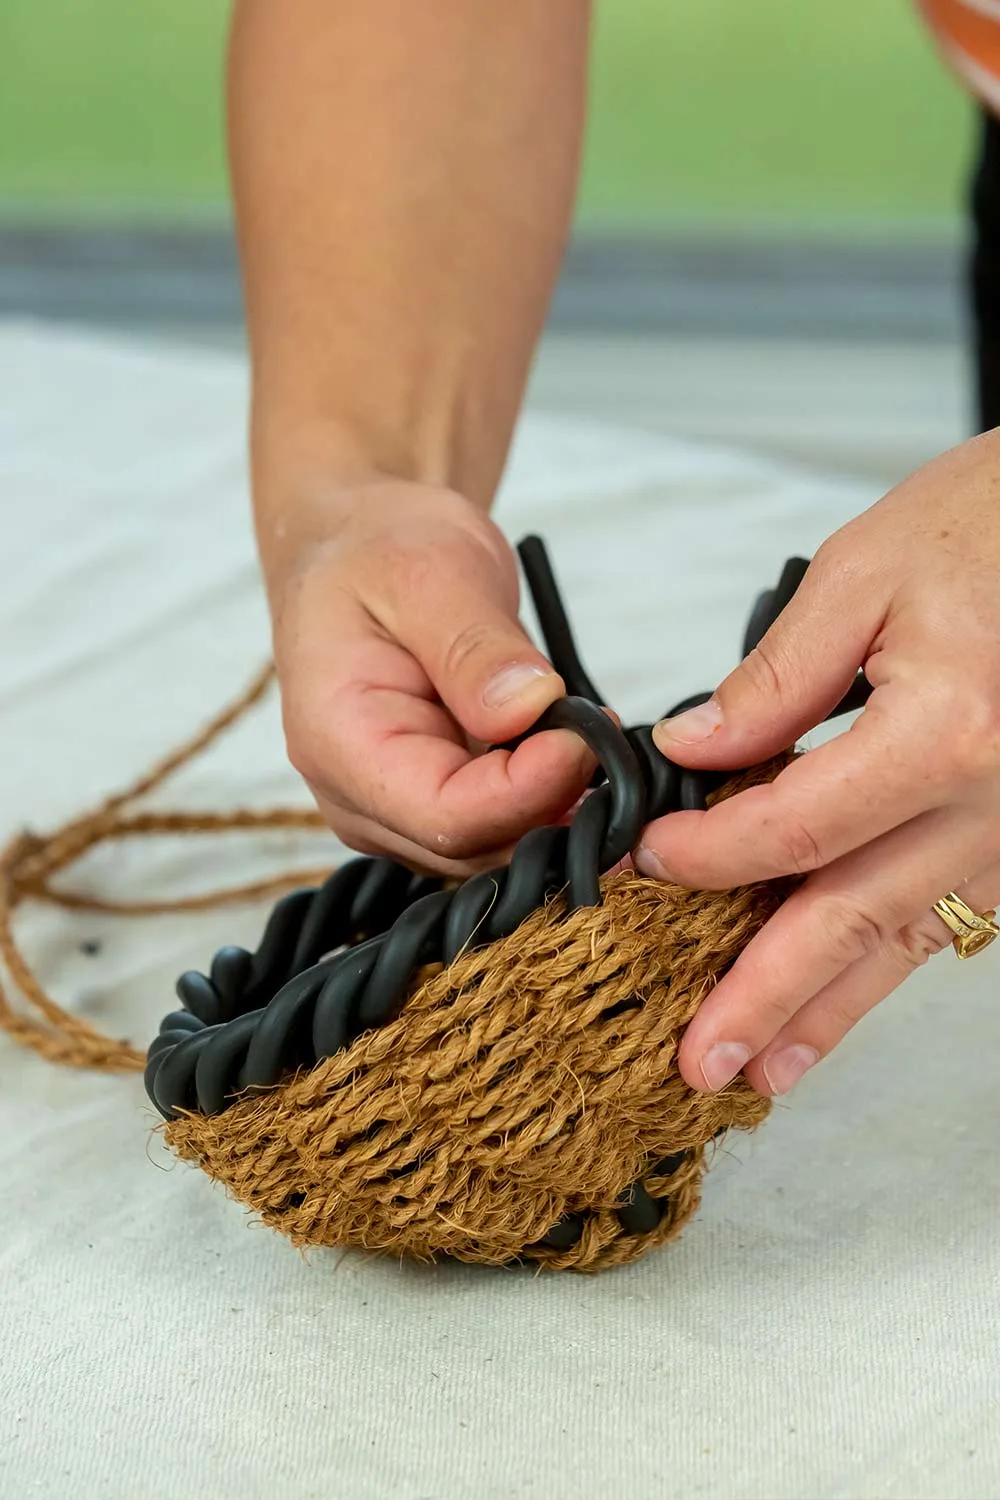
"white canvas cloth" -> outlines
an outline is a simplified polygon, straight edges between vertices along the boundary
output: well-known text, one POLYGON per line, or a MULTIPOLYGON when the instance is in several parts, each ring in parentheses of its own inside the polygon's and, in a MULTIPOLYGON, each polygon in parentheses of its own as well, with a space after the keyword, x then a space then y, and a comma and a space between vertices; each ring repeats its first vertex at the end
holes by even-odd
MULTIPOLYGON (((62 1072, 0 1038, 0 1497, 93 1500, 579 1500, 612 1494, 635 1500, 994 1500, 1000 1493, 998 1175, 1000 1012, 993 954, 961 968, 945 953, 865 1022, 750 1141, 733 1146, 708 1176, 703 1210, 679 1242, 629 1268, 595 1278, 405 1265, 334 1252, 301 1256, 160 1146, 140 1079, 62 1072)), ((237 358, 10 326, 0 332, 0 768, 0 832, 49 827, 130 779, 233 695, 268 649, 248 521, 244 459, 245 371, 237 358)), ((734 662, 749 602, 792 552, 809 553, 832 528, 874 498, 874 490, 637 432, 533 414, 524 422, 498 514, 512 539, 531 527, 547 536, 592 671, 627 720, 652 716, 682 694, 711 686, 734 662)), ((147 1042, 171 1001, 175 973, 205 963, 221 941, 253 943, 265 913, 241 909, 141 922, 30 912, 21 930, 47 984, 111 1032, 147 1042)), ((92 857, 76 882, 139 894, 235 879, 288 860, 295 848, 284 838, 115 847, 92 857)), ((298 798, 271 702, 158 801, 199 807, 298 798)))

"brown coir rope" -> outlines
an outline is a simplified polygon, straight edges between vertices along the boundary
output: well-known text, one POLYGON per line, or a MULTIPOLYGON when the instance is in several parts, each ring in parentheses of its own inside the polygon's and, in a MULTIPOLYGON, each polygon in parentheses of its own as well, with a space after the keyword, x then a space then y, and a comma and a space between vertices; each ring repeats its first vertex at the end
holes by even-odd
POLYGON ((684 1028, 715 982, 788 892, 786 882, 722 893, 692 892, 624 873, 603 878, 601 906, 566 914, 562 897, 529 917, 513 935, 420 975, 399 1018, 273 1088, 238 1100, 219 1115, 184 1114, 164 1126, 166 1142, 299 1246, 346 1246, 426 1260, 442 1255, 475 1263, 506 1264, 524 1255, 551 1268, 595 1271, 630 1262, 677 1234, 698 1207, 707 1150, 726 1129, 752 1130, 767 1116, 771 1104, 742 1079, 716 1095, 693 1091, 679 1074, 676 1051, 684 1028), (665 1206, 660 1223, 648 1233, 624 1233, 617 1212, 623 1190, 636 1181, 665 1206), (538 1244, 555 1223, 575 1212, 585 1219, 581 1240, 564 1250, 538 1244))
MULTIPOLYGON (((717 1095, 692 1091, 678 1072, 677 1051, 684 1028, 705 996, 793 887, 787 880, 725 892, 688 891, 625 872, 603 877, 601 905, 567 912, 561 897, 529 916, 511 936, 416 975, 399 1018, 264 1092, 244 1094, 216 1116, 184 1111, 163 1126, 166 1142, 298 1245, 352 1245, 388 1254, 505 1264, 524 1255, 553 1268, 593 1271, 631 1261, 677 1234, 697 1208, 708 1149, 726 1129, 755 1129, 771 1106, 741 1078, 717 1095), (642 1234, 623 1230, 620 1208, 630 1184, 639 1184, 664 1207, 658 1226, 642 1234), (565 1248, 544 1243, 549 1230, 570 1215, 583 1222, 579 1239, 565 1248)), ((53 1062, 110 1071, 141 1070, 145 1054, 127 1041, 110 1039, 51 999, 28 963, 13 932, 16 912, 28 900, 128 916, 198 910, 266 896, 324 878, 329 871, 293 870, 253 883, 169 901, 115 901, 63 888, 53 882, 96 844, 130 837, 324 827, 317 813, 294 807, 220 814, 140 811, 135 805, 206 748, 260 700, 274 676, 270 665, 208 726, 129 787, 47 835, 19 833, 0 854, 0 955, 11 990, 0 987, 0 1027, 53 1062)), ((788 756, 734 778, 711 801, 777 775, 788 756)))
POLYGON ((300 869, 244 885, 171 900, 149 901, 114 901, 58 887, 52 881, 99 843, 135 837, 216 833, 235 830, 319 829, 324 826, 316 811, 293 807, 213 813, 134 811, 136 804, 205 750, 263 697, 275 675, 272 664, 261 668, 245 690, 197 734, 172 752, 127 788, 107 798, 97 808, 44 835, 22 830, 0 852, 0 956, 10 988, 0 983, 0 1028, 51 1061, 69 1066, 111 1071, 141 1071, 146 1055, 127 1041, 106 1037, 86 1021, 59 1006, 40 983, 16 939, 14 920, 18 907, 31 899, 70 909, 140 916, 203 909, 262 898, 324 877, 330 872, 300 869), (12 999, 16 992, 26 1008, 15 1009, 12 999))

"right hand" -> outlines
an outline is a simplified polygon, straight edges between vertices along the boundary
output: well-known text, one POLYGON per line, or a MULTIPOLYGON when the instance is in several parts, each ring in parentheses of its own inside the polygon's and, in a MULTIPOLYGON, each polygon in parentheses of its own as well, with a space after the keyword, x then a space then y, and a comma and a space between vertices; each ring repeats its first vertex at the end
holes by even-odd
POLYGON ((518 620, 518 578, 514 554, 494 523, 463 497, 444 488, 380 479, 335 492, 299 542, 282 537, 270 554, 262 536, 289 757, 309 785, 329 826, 348 846, 365 853, 388 855, 414 868, 456 877, 504 863, 518 837, 534 826, 559 821, 582 794, 595 764, 584 743, 567 730, 534 735, 514 751, 487 749, 527 730, 546 707, 566 692, 562 680, 531 642, 518 620))

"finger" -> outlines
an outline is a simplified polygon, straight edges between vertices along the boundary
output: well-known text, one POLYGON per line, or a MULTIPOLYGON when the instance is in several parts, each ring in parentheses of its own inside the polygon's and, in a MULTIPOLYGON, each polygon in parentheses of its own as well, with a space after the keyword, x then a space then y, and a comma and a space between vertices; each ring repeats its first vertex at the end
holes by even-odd
POLYGON ((387 693, 367 693, 363 713, 357 717, 355 732, 368 748, 364 760, 359 760, 354 779, 359 807, 394 831, 452 859, 468 859, 513 842, 532 827, 557 822, 579 797, 591 777, 595 761, 584 742, 567 730, 549 731, 530 737, 512 751, 497 748, 477 757, 436 733, 438 709, 387 693))
POLYGON ((702 1006, 687 1029, 678 1055, 682 1074, 695 1088, 720 1088, 753 1057, 760 1053, 812 997, 858 960, 891 948, 900 929, 923 917, 943 892, 966 880, 967 873, 993 863, 995 835, 975 813, 944 810, 924 815, 819 872, 794 893, 751 941, 702 1006))
POLYGON ((479 537, 456 531, 448 541, 446 555, 439 557, 422 547, 397 554, 381 580, 377 594, 365 601, 380 625, 419 662, 438 696, 469 737, 491 744, 511 739, 529 727, 547 706, 566 693, 562 679, 526 634, 518 618, 517 572, 502 540, 498 540, 499 554, 479 537))
POLYGON ((351 850, 366 856, 390 858, 418 873, 437 876, 447 880, 463 880, 472 875, 504 866, 510 861, 513 845, 489 850, 465 860, 454 860, 433 852, 342 805, 330 800, 315 788, 311 788, 322 816, 339 840, 351 850))
POLYGON ((643 873, 693 888, 722 889, 789 874, 805 874, 835 860, 897 826, 968 793, 977 778, 969 771, 974 753, 957 730, 953 687, 943 676, 929 675, 920 695, 890 682, 877 689, 850 731, 796 758, 775 780, 714 804, 707 812, 677 812, 647 825, 636 853, 636 864, 643 873))
POLYGON ((471 755, 463 732, 435 697, 433 687, 417 661, 399 645, 375 632, 365 612, 351 598, 341 596, 325 601, 324 631, 302 641, 282 669, 282 703, 290 758, 313 789, 331 803, 348 806, 371 821, 447 860, 472 861, 509 845, 537 823, 554 821, 578 798, 592 775, 595 760, 581 739, 565 730, 532 736, 512 752, 497 749, 480 756, 471 755), (343 663, 350 663, 350 676, 345 679, 343 663))
MULTIPOLYGON (((849 966, 808 1001, 743 1070, 750 1083, 762 1093, 774 1095, 788 1093, 810 1068, 829 1054, 864 1016, 895 990, 902 981, 933 956, 949 946, 953 935, 941 918, 932 909, 905 926, 884 947, 849 966)), ((956 892, 976 911, 983 912, 1000 902, 1000 865, 995 865, 956 892)))
MULTIPOLYGON (((350 693, 336 707, 325 727, 329 752, 318 756, 327 769, 341 768, 334 781, 349 791, 351 804, 364 816, 402 838, 448 860, 480 862, 539 824, 556 822, 579 797, 591 777, 595 760, 585 744, 567 730, 549 731, 530 738, 513 751, 496 749, 476 757, 449 736, 450 724, 441 708, 388 690, 369 689, 353 711, 350 693)), ((314 774, 309 783, 323 793, 327 777, 314 774)))
POLYGON ((889 595, 887 580, 873 572, 867 560, 871 551, 853 540, 861 520, 844 529, 817 553, 795 594, 757 646, 722 683, 711 701, 656 725, 653 738, 662 752, 682 765, 730 768, 755 764, 784 749, 826 717, 849 689, 884 619, 889 595))

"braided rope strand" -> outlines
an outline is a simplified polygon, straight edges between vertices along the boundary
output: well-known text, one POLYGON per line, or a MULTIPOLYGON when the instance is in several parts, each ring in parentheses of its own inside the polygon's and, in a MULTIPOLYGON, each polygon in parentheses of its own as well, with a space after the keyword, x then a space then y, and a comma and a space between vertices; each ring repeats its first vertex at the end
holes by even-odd
POLYGON ((216 834, 223 831, 310 830, 324 827, 317 812, 296 807, 236 811, 228 814, 175 812, 133 814, 127 810, 204 751, 260 701, 275 677, 270 663, 257 671, 248 686, 203 728, 157 763, 150 771, 88 812, 42 837, 25 830, 13 836, 0 852, 0 959, 11 989, 0 982, 0 1029, 52 1062, 65 1066, 113 1072, 142 1071, 147 1055, 129 1041, 110 1037, 58 1004, 46 991, 24 953, 15 933, 16 910, 31 900, 68 908, 135 916, 210 909, 214 906, 275 895, 311 879, 323 878, 329 871, 288 870, 264 880, 193 896, 146 902, 108 900, 55 887, 52 880, 80 860, 89 850, 105 842, 161 834, 216 834), (12 993, 17 993, 28 1009, 15 1009, 12 993))

